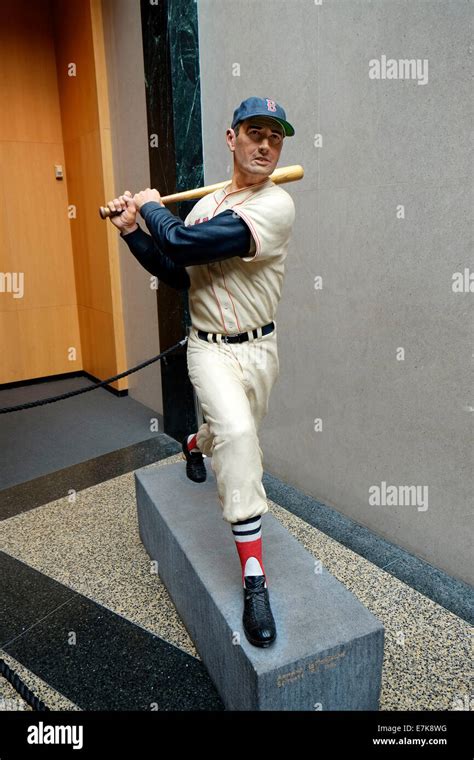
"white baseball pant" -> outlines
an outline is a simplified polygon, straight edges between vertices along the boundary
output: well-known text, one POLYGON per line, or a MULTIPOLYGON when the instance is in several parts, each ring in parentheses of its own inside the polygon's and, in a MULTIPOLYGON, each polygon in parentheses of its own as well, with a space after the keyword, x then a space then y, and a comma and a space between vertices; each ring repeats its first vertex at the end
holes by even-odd
POLYGON ((263 454, 259 444, 258 435, 260 424, 268 410, 270 393, 279 373, 276 320, 274 331, 255 339, 250 331, 251 340, 240 343, 222 343, 218 334, 218 343, 202 340, 194 328, 190 329, 187 345, 187 364, 189 377, 198 397, 206 421, 197 430, 197 446, 204 455, 211 457, 211 466, 216 478, 218 494, 223 511, 223 519, 231 523, 266 513, 268 509, 264 487, 262 483, 263 469, 263 454))

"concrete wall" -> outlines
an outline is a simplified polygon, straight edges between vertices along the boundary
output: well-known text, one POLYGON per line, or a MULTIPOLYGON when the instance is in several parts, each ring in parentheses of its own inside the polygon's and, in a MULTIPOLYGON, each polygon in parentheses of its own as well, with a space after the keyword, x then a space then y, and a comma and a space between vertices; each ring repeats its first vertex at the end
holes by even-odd
MULTIPOLYGON (((150 186, 150 177, 142 32, 139 1, 121 0, 102 0, 110 103, 115 178, 118 194, 128 190, 133 193, 150 186)), ((150 275, 134 258, 124 241, 120 240, 120 258, 127 358, 127 369, 155 355, 160 352, 158 324, 157 291, 150 288, 150 275)), ((129 396, 162 414, 162 401, 160 361, 129 377, 129 396)), ((142 219, 139 226, 147 230, 142 219)))
POLYGON ((469 266, 472 195, 469 155, 469 2, 336 0, 318 5, 312 0, 198 0, 205 169, 206 184, 230 177, 230 154, 225 143, 225 130, 239 101, 251 95, 270 97, 283 104, 297 134, 286 140, 279 166, 301 162, 307 172, 303 181, 286 187, 296 202, 297 217, 287 262, 286 279, 278 313, 280 373, 260 436, 267 470, 459 579, 473 581, 468 522, 472 499, 472 411, 468 370, 471 353, 472 323, 469 292, 452 292, 452 275, 469 266), (415 79, 370 79, 369 60, 383 58, 428 60, 428 80, 422 85, 415 79), (370 504, 371 487, 396 486, 396 504, 370 504), (417 500, 403 504, 403 486, 418 486, 417 500), (317 276, 322 277, 322 290, 313 287, 317 276))

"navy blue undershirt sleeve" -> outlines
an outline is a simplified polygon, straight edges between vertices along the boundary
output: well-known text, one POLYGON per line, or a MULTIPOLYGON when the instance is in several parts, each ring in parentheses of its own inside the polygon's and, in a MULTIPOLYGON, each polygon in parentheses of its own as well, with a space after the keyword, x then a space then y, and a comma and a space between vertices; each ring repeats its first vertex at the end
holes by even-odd
POLYGON ((237 256, 244 257, 249 255, 252 238, 250 231, 246 223, 230 209, 222 212, 207 221, 187 226, 165 207, 153 200, 142 205, 140 212, 159 250, 173 262, 179 266, 190 266, 216 262, 237 256))
POLYGON ((184 267, 179 266, 169 259, 166 255, 162 254, 156 245, 151 235, 147 234, 139 225, 135 231, 119 235, 127 244, 130 250, 139 263, 151 274, 158 277, 159 281, 163 281, 168 285, 176 290, 189 289, 190 285, 190 278, 184 267))

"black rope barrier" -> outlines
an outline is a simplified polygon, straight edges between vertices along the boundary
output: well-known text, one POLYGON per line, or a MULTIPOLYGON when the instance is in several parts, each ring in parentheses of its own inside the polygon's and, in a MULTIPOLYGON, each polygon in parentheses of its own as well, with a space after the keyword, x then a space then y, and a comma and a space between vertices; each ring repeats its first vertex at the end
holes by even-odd
POLYGON ((51 711, 26 685, 15 672, 9 666, 4 660, 0 658, 0 674, 4 676, 22 698, 33 710, 40 711, 51 711))
POLYGON ((105 386, 115 381, 138 371, 164 357, 179 347, 184 345, 188 339, 187 335, 186 337, 173 346, 156 356, 130 369, 105 380, 97 382, 92 385, 62 394, 57 396, 4 408, 0 408, 0 414, 3 414, 27 409, 51 403, 94 390, 97 388, 105 386))

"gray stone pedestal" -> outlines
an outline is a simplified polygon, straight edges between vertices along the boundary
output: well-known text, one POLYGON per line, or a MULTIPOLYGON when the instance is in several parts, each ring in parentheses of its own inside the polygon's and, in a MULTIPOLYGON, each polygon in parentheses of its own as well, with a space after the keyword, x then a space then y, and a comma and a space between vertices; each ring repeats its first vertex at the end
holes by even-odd
POLYGON ((323 568, 319 568, 314 557, 269 513, 262 516, 263 556, 271 604, 277 627, 277 639, 269 648, 258 648, 247 642, 242 625, 243 599, 240 564, 230 524, 223 520, 215 479, 209 458, 204 458, 208 474, 206 483, 197 484, 187 479, 184 462, 136 471, 135 476, 140 537, 150 557, 158 562, 158 573, 166 587, 185 626, 227 709, 232 710, 290 710, 303 711, 378 710, 383 656, 384 629, 380 621, 361 604, 357 598, 323 568))

